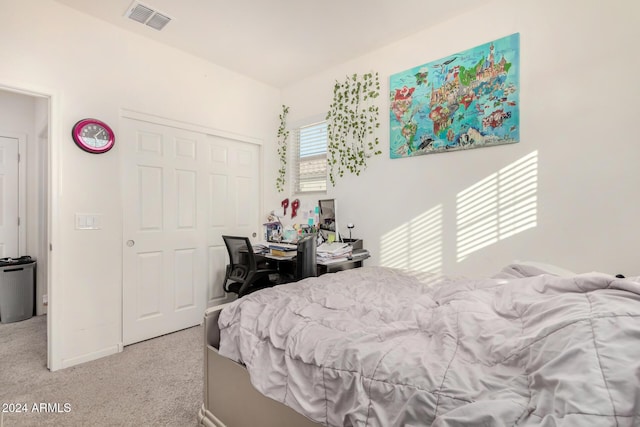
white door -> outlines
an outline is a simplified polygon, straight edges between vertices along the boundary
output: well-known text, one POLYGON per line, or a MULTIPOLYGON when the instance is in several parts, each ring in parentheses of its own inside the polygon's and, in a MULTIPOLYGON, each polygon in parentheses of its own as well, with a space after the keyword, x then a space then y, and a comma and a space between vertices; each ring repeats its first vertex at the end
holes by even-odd
POLYGON ((235 235, 251 237, 258 236, 261 226, 259 209, 260 203, 260 147, 254 144, 208 135, 207 140, 208 173, 207 188, 207 240, 209 269, 208 306, 216 305, 226 301, 227 297, 222 286, 228 255, 221 235, 235 235))
POLYGON ((220 236, 227 232, 242 232, 248 235, 257 231, 259 220, 259 146, 156 124, 124 118, 122 133, 119 144, 123 148, 124 162, 124 177, 123 320, 123 341, 125 345, 200 324, 206 307, 226 301, 227 297, 221 288, 224 275, 226 250, 220 236))
POLYGON ((14 138, 0 137, 0 258, 9 257, 17 257, 20 255, 19 248, 19 206, 18 151, 19 147, 18 140, 14 138))

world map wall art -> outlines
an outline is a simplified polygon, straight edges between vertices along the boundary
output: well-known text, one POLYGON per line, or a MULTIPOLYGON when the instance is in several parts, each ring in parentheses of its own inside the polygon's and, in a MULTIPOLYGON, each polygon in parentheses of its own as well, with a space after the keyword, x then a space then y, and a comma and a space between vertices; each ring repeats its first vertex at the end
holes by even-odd
POLYGON ((519 141, 519 32, 450 56, 390 76, 390 155, 392 159, 419 155, 515 143, 519 141))

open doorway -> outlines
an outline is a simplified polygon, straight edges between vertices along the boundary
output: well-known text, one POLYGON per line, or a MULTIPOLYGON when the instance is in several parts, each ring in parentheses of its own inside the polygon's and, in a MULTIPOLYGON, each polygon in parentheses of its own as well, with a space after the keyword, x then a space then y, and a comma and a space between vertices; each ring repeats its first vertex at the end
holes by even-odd
MULTIPOLYGON (((49 96, 0 86, 0 142, 4 152, 11 154, 11 161, 3 177, 11 191, 10 195, 2 200, 5 228, 3 232, 2 240, 7 242, 0 250, 0 258, 9 257, 13 258, 28 255, 36 260, 34 284, 34 316, 46 316, 49 311, 49 269, 50 167, 50 107, 51 101, 49 96), (17 153, 17 158, 12 155, 17 153)), ((46 321, 41 320, 37 323, 50 330, 48 315, 46 321)), ((48 360, 42 360, 43 364, 50 365, 48 360)))

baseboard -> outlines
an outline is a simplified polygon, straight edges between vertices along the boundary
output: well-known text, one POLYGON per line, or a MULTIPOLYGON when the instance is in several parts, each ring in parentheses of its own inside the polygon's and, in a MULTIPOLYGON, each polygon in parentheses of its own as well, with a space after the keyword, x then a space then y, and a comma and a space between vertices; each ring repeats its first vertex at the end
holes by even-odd
POLYGON ((122 351, 122 344, 119 344, 107 347, 98 351, 75 357, 66 359, 62 359, 62 369, 66 368, 80 364, 118 353, 122 351))

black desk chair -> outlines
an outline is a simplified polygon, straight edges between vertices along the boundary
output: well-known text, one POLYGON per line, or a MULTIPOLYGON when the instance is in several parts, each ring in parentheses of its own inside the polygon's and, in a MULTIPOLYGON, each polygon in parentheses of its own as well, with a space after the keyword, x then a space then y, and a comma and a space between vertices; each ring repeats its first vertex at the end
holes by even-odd
POLYGON ((258 263, 250 241, 248 237, 230 236, 222 236, 228 251, 230 262, 227 266, 223 287, 226 292, 230 292, 237 293, 239 298, 257 290, 276 285, 269 278, 270 275, 279 273, 276 269, 271 267, 267 262, 258 263))

